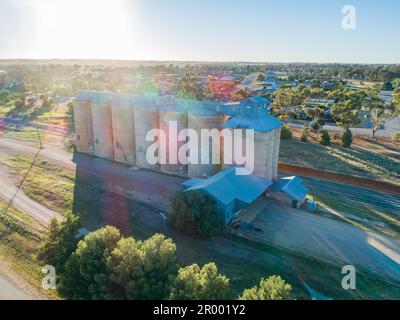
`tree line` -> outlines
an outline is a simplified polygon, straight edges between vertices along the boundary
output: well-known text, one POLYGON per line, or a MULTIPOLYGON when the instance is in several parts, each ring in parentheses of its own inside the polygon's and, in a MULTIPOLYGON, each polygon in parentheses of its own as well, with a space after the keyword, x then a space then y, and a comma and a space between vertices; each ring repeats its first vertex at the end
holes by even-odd
POLYGON ((232 299, 255 300, 275 300, 290 299, 291 286, 278 276, 273 276, 261 279, 259 284, 245 290, 239 296, 234 296, 228 277, 218 272, 217 266, 211 262, 201 267, 196 264, 185 266, 180 266, 176 256, 176 246, 173 241, 160 234, 156 234, 148 239, 143 241, 130 237, 124 237, 116 227, 107 226, 90 233, 81 239, 77 238, 79 227, 79 218, 69 214, 64 221, 60 222, 54 219, 50 222, 48 230, 38 250, 37 257, 42 263, 55 266, 57 275, 57 290, 61 297, 68 299, 113 299, 124 300, 128 299, 149 300, 169 299, 176 300, 215 300, 232 299))

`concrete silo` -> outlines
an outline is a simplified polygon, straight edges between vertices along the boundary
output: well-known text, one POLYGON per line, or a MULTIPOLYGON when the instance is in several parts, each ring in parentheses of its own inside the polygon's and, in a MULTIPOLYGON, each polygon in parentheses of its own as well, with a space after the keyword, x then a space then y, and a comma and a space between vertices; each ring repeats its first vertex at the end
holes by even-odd
POLYGON ((107 92, 92 91, 92 112, 93 124, 94 146, 94 152, 96 156, 109 159, 114 159, 113 131, 112 126, 111 99, 111 94, 107 92))
MULTIPOLYGON (((254 155, 248 155, 253 156, 254 162, 254 174, 261 177, 272 181, 276 180, 279 156, 280 133, 283 123, 274 117, 254 109, 250 109, 246 107, 238 115, 233 117, 225 123, 225 128, 232 129, 254 129, 254 155)), ((243 156, 246 150, 245 147, 245 142, 243 139, 242 152, 243 156)), ((245 137, 244 130, 242 136, 245 137)))
POLYGON ((91 101, 91 91, 79 91, 73 103, 73 107, 75 127, 76 135, 76 147, 78 151, 86 153, 93 153, 93 143, 94 145, 93 136, 93 126, 92 122, 91 101))
MULTIPOLYGON (((220 139, 216 140, 209 137, 208 144, 203 142, 201 136, 202 138, 201 130, 204 129, 212 130, 213 129, 222 130, 224 122, 224 115, 213 109, 204 107, 202 108, 194 108, 188 110, 188 128, 194 130, 196 133, 198 138, 197 159, 197 164, 189 162, 188 169, 188 176, 194 178, 207 178, 219 172, 221 168, 221 143, 220 139), (201 158, 202 151, 203 149, 204 154, 208 154, 208 163, 204 163, 201 158), (217 151, 219 154, 219 163, 213 163, 212 159, 213 155, 217 155, 217 151)), ((189 150, 189 159, 192 152, 189 150)))
POLYGON ((143 168, 154 168, 159 166, 148 163, 146 157, 147 149, 152 145, 159 141, 146 141, 146 135, 150 130, 159 128, 159 113, 157 104, 153 101, 148 99, 135 99, 133 102, 135 115, 134 119, 135 135, 136 159, 136 166, 143 168))
POLYGON ((112 126, 113 132, 114 154, 114 159, 119 162, 135 165, 136 152, 135 145, 134 113, 134 110, 131 96, 120 94, 113 94, 111 100, 112 126))
POLYGON ((166 152, 166 158, 165 156, 166 163, 161 163, 161 170, 166 173, 179 174, 187 172, 187 165, 183 164, 179 162, 178 151, 186 141, 178 141, 178 136, 181 131, 187 128, 187 114, 185 110, 176 106, 168 105, 164 105, 159 108, 159 127, 165 134, 165 142, 160 138, 160 150, 166 152))

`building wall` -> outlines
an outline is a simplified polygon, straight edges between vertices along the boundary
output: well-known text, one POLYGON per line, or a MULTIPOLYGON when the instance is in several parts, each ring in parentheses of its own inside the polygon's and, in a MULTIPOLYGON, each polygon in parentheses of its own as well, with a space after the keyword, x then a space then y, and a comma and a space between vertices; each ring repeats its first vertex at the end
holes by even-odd
POLYGON ((78 151, 86 153, 93 153, 94 149, 93 127, 92 122, 91 101, 81 101, 75 100, 73 104, 74 119, 75 125, 75 131, 77 135, 76 146, 78 151))
POLYGON ((93 132, 94 138, 94 151, 95 155, 103 158, 112 159, 114 158, 114 150, 113 135, 112 122, 111 107, 110 103, 92 103, 93 132))
POLYGON ((136 154, 135 153, 135 141, 134 118, 134 111, 133 106, 127 103, 125 104, 116 104, 112 103, 112 126, 113 132, 114 154, 114 158, 116 161, 126 163, 131 165, 135 165, 136 154))

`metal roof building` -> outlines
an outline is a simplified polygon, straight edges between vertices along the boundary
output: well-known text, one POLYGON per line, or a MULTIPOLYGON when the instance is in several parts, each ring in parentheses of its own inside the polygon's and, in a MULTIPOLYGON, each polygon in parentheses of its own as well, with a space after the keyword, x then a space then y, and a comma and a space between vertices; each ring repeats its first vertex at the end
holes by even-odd
POLYGON ((249 175, 237 175, 235 171, 236 167, 230 167, 207 179, 191 179, 183 183, 183 186, 187 189, 184 191, 201 191, 206 193, 215 199, 220 209, 221 215, 225 223, 229 223, 235 215, 237 213, 253 202, 267 190, 272 184, 272 182, 249 173, 249 175))
POLYGON ((271 192, 281 192, 286 195, 285 200, 292 206, 297 208, 304 202, 309 191, 306 187, 303 186, 301 179, 295 176, 289 177, 284 177, 280 179, 271 186, 271 192))

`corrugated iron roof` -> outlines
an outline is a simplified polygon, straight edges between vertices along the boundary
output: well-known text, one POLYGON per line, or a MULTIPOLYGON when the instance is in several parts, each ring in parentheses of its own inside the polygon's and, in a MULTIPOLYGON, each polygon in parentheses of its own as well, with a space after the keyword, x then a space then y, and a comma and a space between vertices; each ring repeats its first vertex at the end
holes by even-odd
POLYGON ((234 116, 225 123, 225 128, 237 129, 241 128, 248 129, 253 129, 259 132, 268 132, 283 126, 283 122, 272 116, 265 113, 260 112, 256 112, 250 111, 250 115, 246 115, 242 112, 238 115, 234 116))
POLYGON ((299 201, 303 200, 305 198, 309 191, 306 187, 303 186, 302 181, 301 179, 295 176, 291 176, 293 177, 286 177, 282 178, 276 182, 272 185, 271 190, 277 191, 281 191, 286 193, 295 199, 299 201))
POLYGON ((254 175, 237 175, 235 171, 236 167, 232 167, 226 169, 207 179, 191 179, 183 183, 184 186, 189 187, 186 191, 194 191, 199 190, 206 192, 222 204, 227 205, 236 199, 248 204, 252 203, 255 200, 273 183, 254 175))

